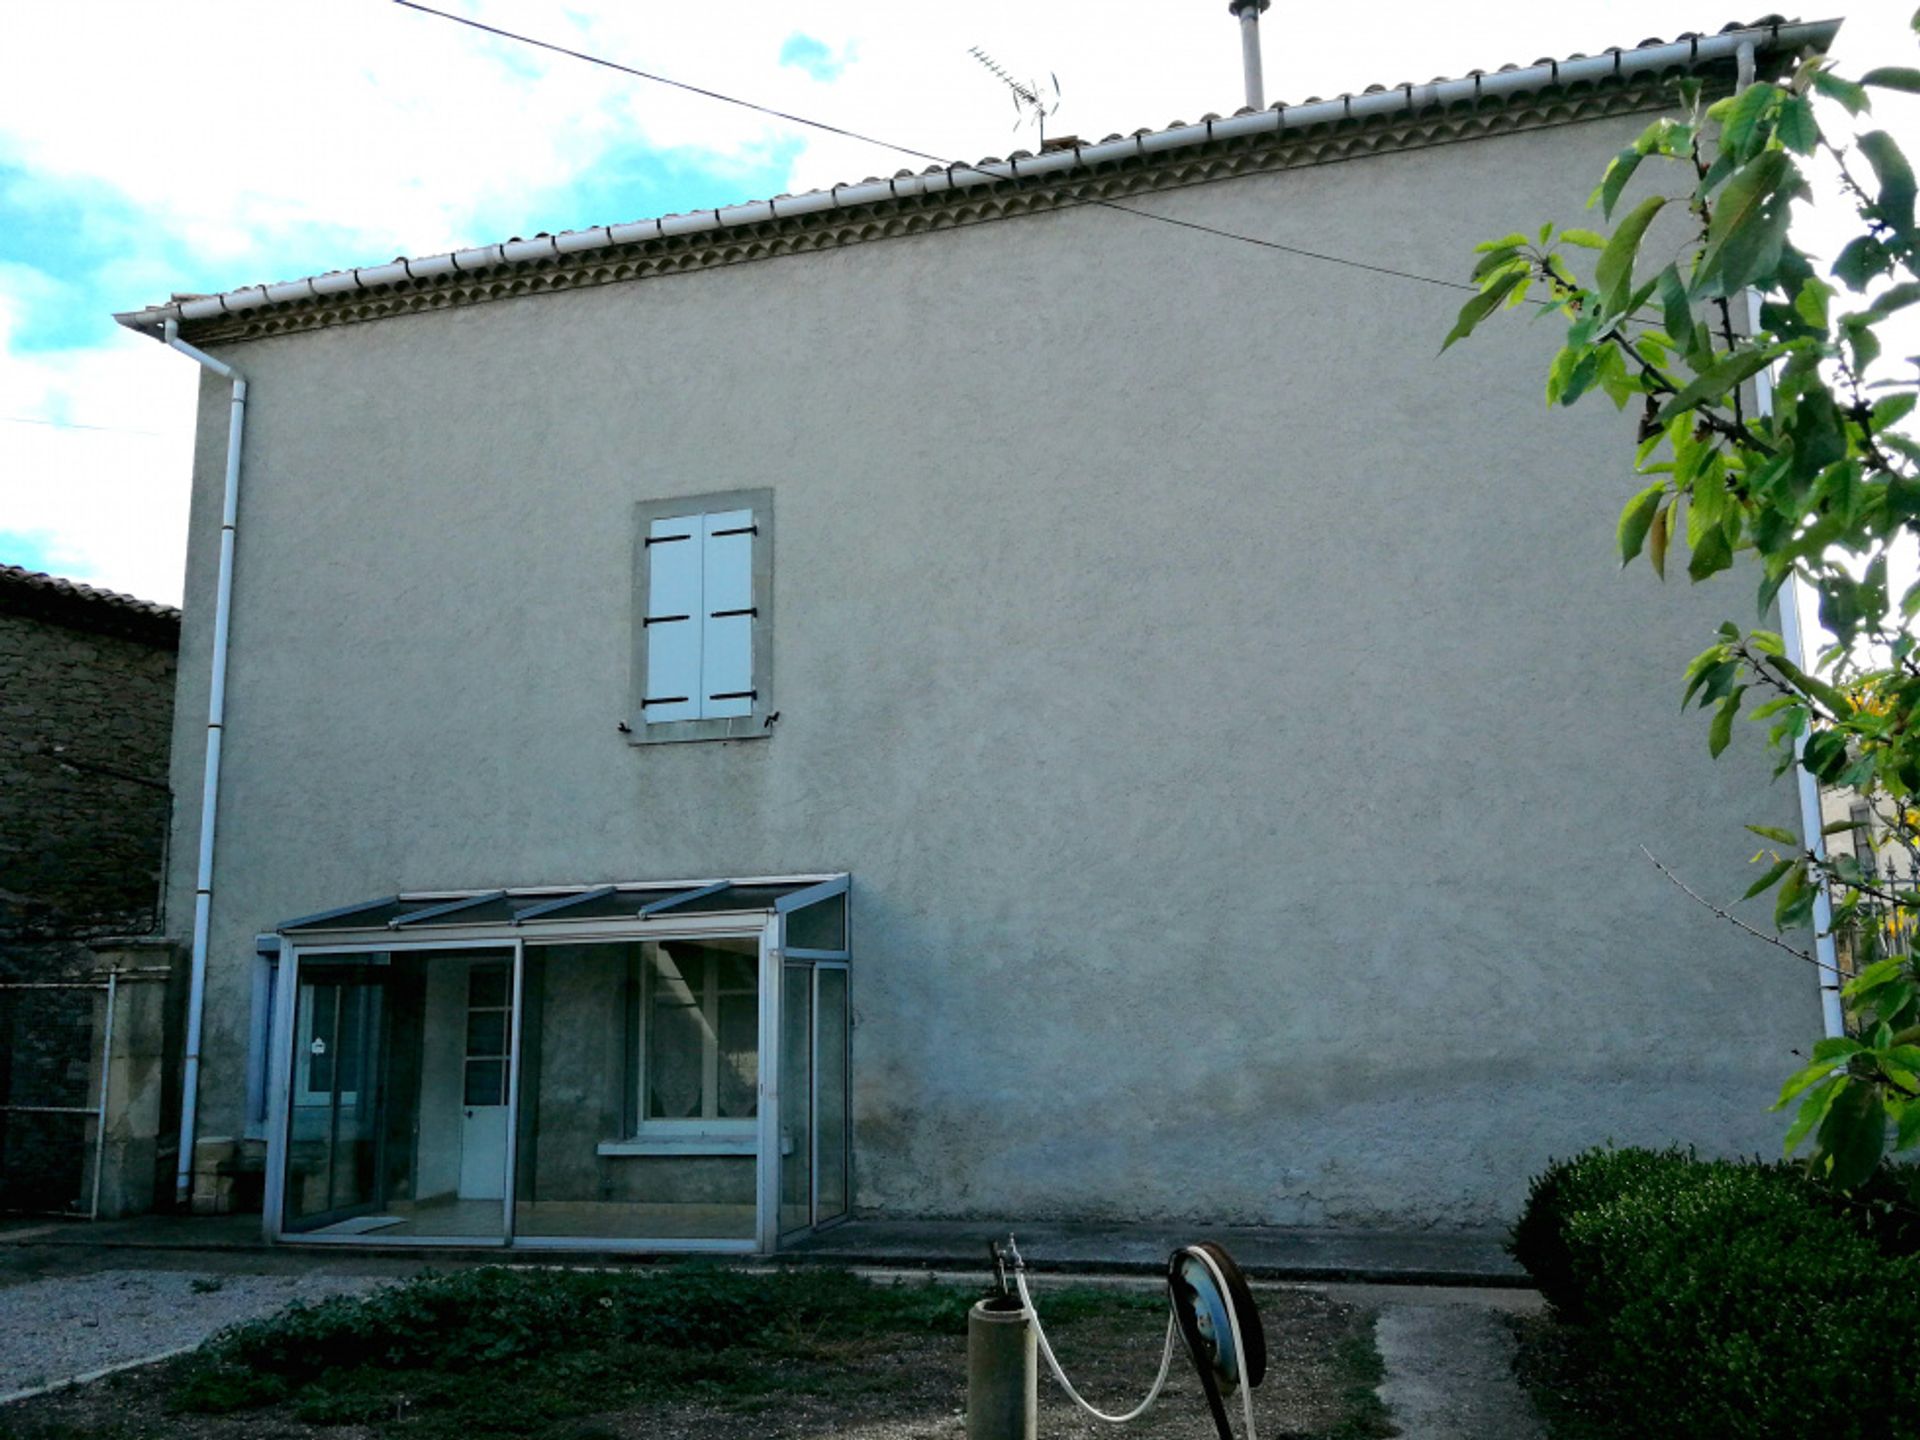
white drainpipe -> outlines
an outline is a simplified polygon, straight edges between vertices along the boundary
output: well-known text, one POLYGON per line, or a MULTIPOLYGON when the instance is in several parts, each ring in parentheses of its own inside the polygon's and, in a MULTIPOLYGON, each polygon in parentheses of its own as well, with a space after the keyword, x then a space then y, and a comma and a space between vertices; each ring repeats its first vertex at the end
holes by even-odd
POLYGON ((205 996, 210 905, 213 880, 214 841, 220 771, 232 582, 247 382, 236 370, 177 337, 177 322, 169 318, 164 327, 164 343, 232 383, 224 483, 196 879, 185 1058, 175 1199, 184 1204, 190 1200, 205 996))
MULTIPOLYGON (((1831 897, 1823 882, 1815 887, 1813 917, 1823 1028, 1827 1038, 1845 1035, 1845 1021, 1832 918, 1831 897)), ((1794 773, 1797 786, 1804 848, 1820 859, 1827 858, 1818 779, 1802 764, 1806 738, 1804 733, 1796 740, 1794 773)), ((1810 654, 1800 612, 1801 586, 1797 577, 1790 575, 1779 595, 1782 640, 1791 660, 1810 674, 1815 668, 1815 658, 1810 654)), ((1744 90, 1755 81, 1755 50, 1751 41, 1742 41, 1736 52, 1738 89, 1744 90)), ((1755 377, 1757 408, 1762 416, 1772 416, 1773 402, 1770 372, 1763 370, 1755 377)), ((1746 290, 1748 334, 1755 333, 1759 327, 1761 300, 1756 290, 1746 290)))

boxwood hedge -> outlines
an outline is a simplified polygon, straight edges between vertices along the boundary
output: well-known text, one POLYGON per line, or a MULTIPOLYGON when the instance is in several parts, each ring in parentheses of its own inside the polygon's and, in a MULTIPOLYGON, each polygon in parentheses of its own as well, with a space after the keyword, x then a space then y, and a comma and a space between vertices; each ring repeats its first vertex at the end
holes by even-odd
POLYGON ((1553 1164, 1536 1181, 1509 1244, 1562 1319, 1585 1328, 1589 1360, 1617 1404, 1621 1434, 1750 1437, 1896 1437, 1920 1435, 1920 1372, 1915 1372, 1914 1339, 1920 1335, 1920 1255, 1912 1170, 1886 1172, 1861 1194, 1836 1195, 1791 1166, 1700 1160, 1686 1152, 1607 1148, 1553 1164))

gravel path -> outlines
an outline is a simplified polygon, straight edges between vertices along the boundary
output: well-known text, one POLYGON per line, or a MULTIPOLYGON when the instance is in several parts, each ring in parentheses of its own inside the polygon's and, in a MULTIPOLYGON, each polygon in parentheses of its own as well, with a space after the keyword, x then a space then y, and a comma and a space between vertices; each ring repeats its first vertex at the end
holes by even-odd
POLYGON ((191 1347, 224 1326, 279 1310, 297 1300, 312 1300, 340 1292, 362 1293, 384 1282, 374 1277, 313 1271, 303 1275, 207 1275, 202 1273, 127 1269, 51 1278, 0 1289, 0 1402, 21 1391, 65 1381, 103 1368, 191 1347))

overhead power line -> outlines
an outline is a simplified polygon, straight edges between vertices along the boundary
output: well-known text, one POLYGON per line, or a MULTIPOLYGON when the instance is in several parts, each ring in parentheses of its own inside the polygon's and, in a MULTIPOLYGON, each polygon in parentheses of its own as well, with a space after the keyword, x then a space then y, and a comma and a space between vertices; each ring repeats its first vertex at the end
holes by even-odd
POLYGON ((153 436, 159 436, 165 432, 118 426, 92 425, 83 423, 22 416, 0 416, 7 423, 38 425, 57 429, 153 436))
MULTIPOLYGON (((587 52, 485 23, 410 0, 392 0, 397 5, 502 38, 798 125, 932 162, 945 168, 979 174, 997 182, 1015 178, 856 130, 818 120, 627 65, 587 52)), ((1140 209, 1104 198, 1085 198, 1069 202, 1061 208, 1091 205, 1160 223, 1299 257, 1459 291, 1478 292, 1475 286, 1313 250, 1140 209)))

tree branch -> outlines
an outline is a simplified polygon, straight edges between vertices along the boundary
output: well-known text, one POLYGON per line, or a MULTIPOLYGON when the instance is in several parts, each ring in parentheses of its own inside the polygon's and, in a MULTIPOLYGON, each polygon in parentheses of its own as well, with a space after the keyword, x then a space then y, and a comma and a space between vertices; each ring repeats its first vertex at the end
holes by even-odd
POLYGON ((1825 973, 1832 974, 1837 981, 1840 977, 1839 967, 1823 962, 1814 956, 1788 944, 1775 935, 1769 935, 1701 896, 1684 882, 1642 844, 1641 849, 1646 858, 1682 892, 1720 918, 1753 937, 1777 948, 1825 973))

